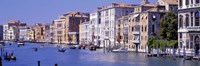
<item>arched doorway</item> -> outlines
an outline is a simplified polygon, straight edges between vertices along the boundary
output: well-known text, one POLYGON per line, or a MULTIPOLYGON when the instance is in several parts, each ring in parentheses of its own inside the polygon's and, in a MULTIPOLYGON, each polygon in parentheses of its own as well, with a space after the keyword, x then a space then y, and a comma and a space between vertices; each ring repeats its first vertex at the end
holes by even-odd
POLYGON ((200 40, 199 36, 195 36, 195 49, 194 47, 195 51, 195 55, 198 55, 199 54, 198 49, 199 51, 199 44, 200 46, 199 42, 200 44, 200 40))

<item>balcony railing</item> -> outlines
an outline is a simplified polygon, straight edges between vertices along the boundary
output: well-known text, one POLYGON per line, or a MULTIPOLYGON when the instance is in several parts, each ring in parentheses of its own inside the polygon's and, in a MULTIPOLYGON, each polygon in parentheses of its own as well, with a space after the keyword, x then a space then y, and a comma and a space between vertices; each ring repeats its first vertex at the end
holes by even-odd
POLYGON ((187 27, 187 30, 190 31, 200 31, 200 26, 190 26, 192 27, 187 27))
POLYGON ((133 34, 140 34, 140 31, 133 31, 133 34))
POLYGON ((200 3, 196 4, 192 4, 184 6, 186 7, 180 6, 177 8, 182 9, 191 8, 200 7, 200 3))

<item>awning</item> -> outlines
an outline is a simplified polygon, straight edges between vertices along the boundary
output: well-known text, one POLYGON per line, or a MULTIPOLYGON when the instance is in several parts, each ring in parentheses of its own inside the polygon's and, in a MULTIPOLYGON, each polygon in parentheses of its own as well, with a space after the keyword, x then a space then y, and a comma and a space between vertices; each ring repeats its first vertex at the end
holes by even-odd
POLYGON ((135 18, 139 16, 139 14, 135 14, 133 17, 135 18))

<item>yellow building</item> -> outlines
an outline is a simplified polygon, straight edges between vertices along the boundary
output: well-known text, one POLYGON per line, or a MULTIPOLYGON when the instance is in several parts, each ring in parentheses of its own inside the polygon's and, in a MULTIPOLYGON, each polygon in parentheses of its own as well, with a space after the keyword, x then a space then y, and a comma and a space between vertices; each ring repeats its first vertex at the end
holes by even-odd
POLYGON ((129 47, 128 42, 128 32, 129 26, 128 17, 130 16, 124 16, 122 17, 118 19, 117 18, 116 27, 116 44, 117 42, 116 47, 122 46, 123 47, 129 47))
POLYGON ((44 39, 43 34, 44 36, 43 31, 44 31, 42 25, 43 24, 35 24, 33 28, 34 30, 34 38, 36 42, 44 42, 44 39))
POLYGON ((28 41, 32 42, 32 41, 36 40, 34 39, 35 33, 33 29, 33 26, 29 26, 27 32, 27 37, 28 41))
MULTIPOLYGON (((150 38, 152 36, 159 37, 157 38, 161 37, 159 35, 158 29, 159 31, 159 21, 164 15, 164 14, 170 10, 176 11, 175 9, 177 5, 172 4, 171 8, 167 9, 167 7, 169 7, 171 2, 170 3, 165 0, 161 2, 163 2, 169 5, 160 5, 163 3, 158 3, 162 1, 160 0, 156 3, 158 4, 151 4, 148 2, 147 1, 149 0, 143 0, 141 4, 135 7, 134 12, 129 14, 129 32, 128 32, 129 34, 128 39, 129 37, 129 42, 128 40, 129 46, 132 46, 132 48, 131 47, 128 49, 132 49, 134 51, 145 52, 149 51, 148 50, 148 48, 147 44, 148 38, 150 38)), ((174 1, 172 2, 177 2, 175 1, 174 1)), ((173 1, 171 0, 170 0, 169 1, 173 1)))
POLYGON ((60 41, 61 43, 65 43, 70 44, 68 43, 74 44, 78 44, 79 40, 79 26, 80 22, 84 21, 88 21, 89 19, 89 15, 88 13, 76 12, 71 12, 64 14, 60 17, 58 18, 60 19, 54 20, 54 31, 53 31, 55 39, 54 38, 54 43, 56 43, 60 41))

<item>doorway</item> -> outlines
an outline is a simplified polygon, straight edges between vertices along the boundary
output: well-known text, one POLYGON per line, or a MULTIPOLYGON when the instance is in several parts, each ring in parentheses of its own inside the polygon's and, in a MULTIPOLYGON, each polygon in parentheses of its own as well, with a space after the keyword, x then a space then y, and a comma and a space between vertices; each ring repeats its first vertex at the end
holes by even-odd
POLYGON ((195 49, 194 47, 195 51, 195 55, 198 55, 199 53, 199 47, 200 49, 199 45, 200 46, 199 42, 200 44, 200 40, 199 36, 196 36, 195 39, 195 49))

